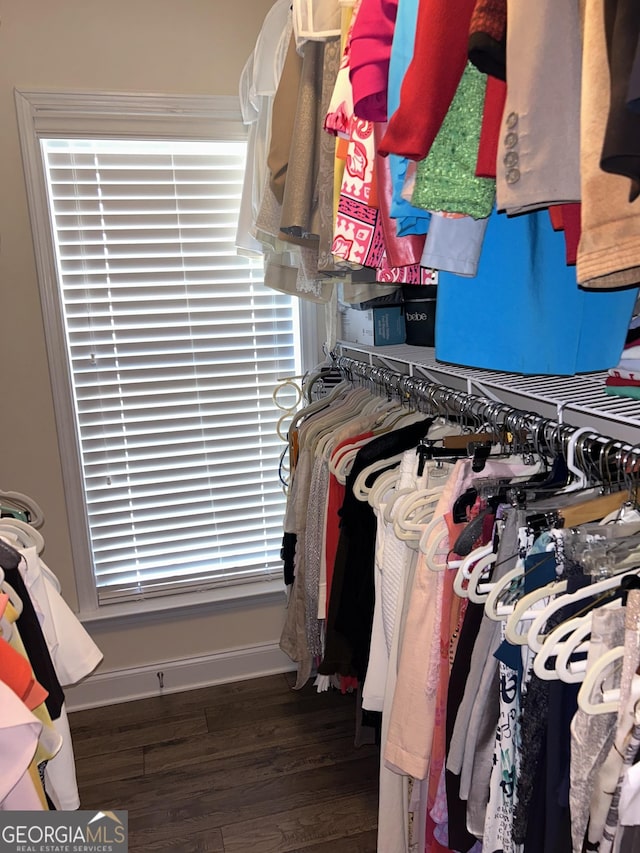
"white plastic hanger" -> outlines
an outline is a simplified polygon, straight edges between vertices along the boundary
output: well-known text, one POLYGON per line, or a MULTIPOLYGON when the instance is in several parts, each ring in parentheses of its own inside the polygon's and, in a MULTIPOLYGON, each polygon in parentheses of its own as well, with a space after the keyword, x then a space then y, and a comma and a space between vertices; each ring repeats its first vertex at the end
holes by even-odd
POLYGON ((527 645, 527 631, 523 633, 519 630, 523 622, 530 622, 543 608, 541 602, 545 599, 566 592, 567 584, 566 580, 562 581, 556 580, 523 596, 515 605, 512 612, 507 618, 505 628, 506 640, 515 645, 527 645))
POLYGON ((432 485, 431 481, 425 488, 413 489, 410 493, 406 493, 397 508, 396 519, 399 525, 403 525, 414 520, 418 511, 425 506, 431 507, 435 500, 439 500, 441 494, 445 484, 436 480, 432 485))
POLYGON ((496 562, 498 556, 492 552, 476 562, 471 571, 467 587, 467 596, 469 600, 475 603, 485 603, 487 597, 493 585, 489 583, 484 584, 482 589, 479 585, 486 570, 496 562))
POLYGON ((453 590, 459 597, 464 598, 468 597, 466 584, 471 576, 471 571, 475 563, 486 556, 493 554, 493 542, 475 549, 462 560, 457 568, 456 574, 454 579, 453 590))
POLYGON ((370 475, 376 472, 400 463, 404 454, 399 452, 399 454, 383 459, 378 460, 363 469, 357 476, 353 486, 353 492, 357 499, 363 501, 367 500, 372 487, 366 486, 366 481, 370 475))
POLYGON ((419 543, 425 528, 425 524, 430 521, 441 496, 443 486, 438 486, 404 495, 393 518, 393 526, 396 537, 403 541, 419 543))
POLYGON ((448 559, 450 547, 449 542, 449 530, 443 515, 435 515, 425 531, 418 546, 425 556, 425 563, 430 570, 436 572, 445 571, 449 568, 448 559))
POLYGON ((354 387, 348 381, 343 381, 336 386, 327 396, 315 401, 304 407, 294 414, 289 427, 289 431, 293 430, 302 419, 319 411, 326 408, 340 396, 354 387))
POLYGON ((367 416, 369 407, 376 407, 383 404, 391 405, 385 401, 372 396, 364 389, 356 389, 352 394, 347 396, 339 405, 330 409, 324 414, 319 415, 317 419, 310 425, 308 433, 305 433, 305 441, 315 448, 315 456, 319 458, 324 455, 325 451, 335 438, 336 429, 357 417, 367 416))
MULTIPOLYGON (((587 660, 573 661, 572 656, 577 653, 588 652, 589 646, 588 639, 591 633, 592 621, 592 613, 590 612, 582 616, 567 621, 574 623, 574 628, 558 649, 555 668, 560 680, 570 683, 575 683, 583 680, 587 664, 587 660)), ((543 652, 546 645, 546 641, 543 645, 543 652)))
POLYGON ((432 532, 442 524, 445 524, 444 520, 442 516, 434 516, 424 529, 421 537, 420 548, 426 556, 428 544, 428 541, 432 532))
POLYGON ((515 554, 512 556, 516 559, 516 563, 513 569, 506 573, 503 577, 492 583, 485 601, 485 613, 490 620, 495 621, 504 621, 510 618, 514 612, 515 606, 513 603, 505 604, 504 599, 507 593, 513 594, 512 589, 514 582, 521 578, 530 571, 534 570, 537 566, 533 566, 529 570, 525 570, 525 561, 515 554))
POLYGON ((502 599, 504 595, 516 579, 524 577, 524 562, 518 558, 517 565, 497 581, 493 585, 485 601, 485 615, 493 621, 504 621, 513 613, 514 605, 507 605, 502 603, 502 599))
POLYGON ((331 454, 329 458, 329 470, 343 486, 346 482, 346 479, 351 469, 354 459, 361 448, 371 440, 372 436, 368 437, 344 446, 338 451, 331 454))
POLYGON ((0 537, 4 532, 17 543, 17 547, 35 547, 38 553, 41 554, 45 546, 44 538, 35 528, 19 519, 11 518, 0 518, 0 537))
POLYGON ((594 427, 583 427, 575 430, 569 440, 567 447, 567 455, 566 462, 568 470, 573 474, 574 479, 569 485, 562 489, 562 493, 567 493, 580 490, 586 488, 589 484, 587 475, 577 465, 575 459, 575 451, 578 440, 581 436, 590 433, 597 437, 594 427))
POLYGON ((384 519, 387 523, 391 523, 395 520, 396 512, 394 509, 402 500, 402 499, 412 495, 415 493, 415 488, 410 486, 399 488, 395 488, 385 503, 382 514, 384 519))
MULTIPOLYGON (((604 653, 587 671, 578 694, 578 705, 581 710, 589 714, 617 713, 619 706, 619 690, 608 692, 607 701, 597 702, 593 701, 594 690, 597 688, 605 699, 602 689, 603 683, 611 673, 610 671, 614 664, 622 660, 624 656, 624 646, 618 646, 604 653)), ((640 680, 636 676, 632 683, 632 692, 637 691, 638 698, 640 698, 640 680)))
POLYGON ((44 523, 44 514, 41 508, 33 498, 16 491, 10 491, 0 490, 0 502, 5 499, 17 508, 26 510, 30 518, 29 524, 33 527, 39 529, 44 523))
POLYGON ((384 472, 377 477, 374 484, 371 488, 367 497, 368 503, 375 509, 379 509, 388 493, 394 489, 398 483, 400 478, 400 467, 396 467, 384 472))
POLYGON ((560 675, 559 656, 568 650, 567 661, 563 670, 567 675, 567 681, 581 681, 583 676, 568 670, 568 657, 576 651, 579 651, 585 637, 591 630, 591 613, 584 616, 572 618, 555 627, 548 635, 543 644, 541 649, 534 658, 533 667, 535 673, 541 680, 566 680, 560 675), (546 666, 551 657, 556 659, 553 669, 546 666), (586 625, 586 635, 577 632, 586 625), (576 639, 575 647, 572 641, 576 639))
POLYGON ((337 426, 345 423, 361 412, 364 405, 372 399, 370 393, 364 389, 353 389, 345 395, 343 399, 336 405, 319 414, 308 426, 308 430, 304 432, 305 442, 309 442, 309 446, 316 447, 318 442, 324 437, 332 437, 337 426))
POLYGON ((569 594, 560 595, 559 592, 566 592, 566 580, 564 583, 565 590, 557 590, 551 601, 535 615, 527 633, 527 643, 533 651, 539 652, 546 637, 542 632, 550 617, 568 604, 573 604, 586 599, 599 596, 604 593, 618 588, 623 578, 629 575, 640 574, 640 569, 637 569, 621 573, 589 585, 569 594))

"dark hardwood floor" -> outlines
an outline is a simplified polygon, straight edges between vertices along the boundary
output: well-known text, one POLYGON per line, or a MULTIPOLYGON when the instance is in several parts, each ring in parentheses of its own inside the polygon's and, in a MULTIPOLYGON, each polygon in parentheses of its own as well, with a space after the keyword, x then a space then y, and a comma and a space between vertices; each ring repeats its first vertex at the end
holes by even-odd
POLYGON ((128 809, 130 853, 165 851, 173 853, 284 853, 303 850, 309 853, 376 853, 378 750, 375 746, 354 747, 355 697, 332 691, 318 695, 310 683, 301 691, 292 691, 293 675, 285 674, 74 713, 70 715, 82 809, 128 809))

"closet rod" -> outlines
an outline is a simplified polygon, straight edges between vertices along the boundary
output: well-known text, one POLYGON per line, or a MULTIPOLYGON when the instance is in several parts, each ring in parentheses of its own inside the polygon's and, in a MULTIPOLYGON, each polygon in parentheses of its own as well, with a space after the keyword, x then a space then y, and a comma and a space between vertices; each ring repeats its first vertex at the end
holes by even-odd
POLYGON ((387 367, 375 366, 342 354, 335 361, 343 376, 352 383, 368 383, 378 395, 396 398, 419 409, 449 417, 464 417, 489 424, 496 432, 507 431, 514 435, 527 434, 530 450, 550 457, 562 451, 566 454, 573 441, 573 462, 590 480, 599 482, 606 490, 629 485, 640 475, 640 446, 628 444, 588 428, 579 428, 544 417, 534 412, 514 408, 504 403, 450 388, 425 378, 405 375, 387 367))

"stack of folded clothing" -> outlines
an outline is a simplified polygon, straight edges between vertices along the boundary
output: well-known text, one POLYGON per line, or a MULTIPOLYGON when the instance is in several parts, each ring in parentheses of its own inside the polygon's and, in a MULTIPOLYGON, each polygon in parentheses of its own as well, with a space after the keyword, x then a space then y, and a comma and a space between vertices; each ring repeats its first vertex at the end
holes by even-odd
POLYGON ((633 315, 622 354, 618 365, 608 371, 605 390, 609 394, 640 399, 640 315, 633 315))

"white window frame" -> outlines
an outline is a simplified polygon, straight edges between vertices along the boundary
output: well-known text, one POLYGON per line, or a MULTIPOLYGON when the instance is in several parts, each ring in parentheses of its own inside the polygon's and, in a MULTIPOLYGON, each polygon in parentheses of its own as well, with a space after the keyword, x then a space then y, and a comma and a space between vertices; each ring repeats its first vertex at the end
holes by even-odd
MULTIPOLYGON (((228 606, 237 603, 251 604, 251 600, 285 600, 282 579, 275 577, 215 587, 205 591, 176 593, 168 596, 100 606, 92 570, 90 538, 83 493, 83 479, 70 371, 66 356, 66 342, 44 166, 40 145, 40 138, 99 137, 202 140, 219 138, 245 140, 247 135, 237 98, 228 96, 184 96, 121 94, 105 92, 59 92, 15 89, 15 99, 41 301, 70 533, 80 617, 85 621, 96 622, 160 611, 211 605, 228 606)), ((299 300, 303 368, 318 361, 319 341, 315 305, 299 300)))

